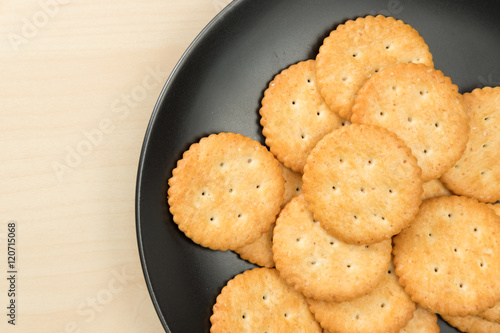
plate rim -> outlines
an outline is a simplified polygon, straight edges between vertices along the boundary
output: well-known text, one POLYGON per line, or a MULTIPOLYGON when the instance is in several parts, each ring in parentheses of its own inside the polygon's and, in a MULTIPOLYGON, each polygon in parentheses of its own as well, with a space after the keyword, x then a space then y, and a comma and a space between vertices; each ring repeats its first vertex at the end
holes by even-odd
POLYGON ((143 222, 141 219, 141 192, 145 159, 148 146, 152 130, 154 126, 164 99, 174 80, 177 73, 198 43, 203 39, 213 26, 223 19, 232 8, 240 4, 250 0, 233 0, 212 18, 191 42, 174 66, 169 75, 154 105, 144 136, 139 156, 139 160, 137 168, 135 190, 135 219, 136 239, 139 252, 139 256, 141 267, 148 291, 150 297, 158 317, 163 327, 167 333, 171 333, 169 326, 161 310, 152 285, 144 250, 144 244, 142 234, 141 226, 143 222))

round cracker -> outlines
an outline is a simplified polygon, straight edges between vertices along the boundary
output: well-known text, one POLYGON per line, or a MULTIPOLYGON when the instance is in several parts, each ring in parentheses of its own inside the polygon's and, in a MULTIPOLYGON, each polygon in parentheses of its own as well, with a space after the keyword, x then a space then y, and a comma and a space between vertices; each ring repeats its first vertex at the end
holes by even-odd
POLYGON ((303 295, 297 292, 283 281, 275 269, 265 268, 255 268, 238 275, 228 282, 219 295, 213 308, 213 313, 210 319, 212 325, 210 331, 211 333, 228 332, 321 332, 321 328, 314 318, 303 295))
POLYGON ((203 246, 218 250, 235 249, 257 240, 274 222, 283 201, 284 181, 279 163, 269 151, 257 141, 239 134, 229 133, 212 134, 192 145, 178 162, 169 181, 168 202, 174 221, 185 234, 195 242, 203 246))
POLYGON ((458 91, 458 87, 452 83, 450 78, 445 76, 442 72, 422 64, 409 63, 397 65, 385 68, 368 80, 359 91, 352 109, 351 122, 358 123, 373 124, 387 129, 394 133, 410 147, 422 170, 422 177, 425 182, 438 178, 456 163, 464 151, 468 140, 469 126, 469 121, 463 97, 458 91))
POLYGON ((316 84, 315 60, 309 60, 297 63, 284 70, 274 78, 265 92, 260 111, 261 118, 262 132, 266 139, 266 144, 274 155, 287 167, 297 172, 302 172, 306 159, 311 150, 322 137, 333 130, 342 126, 343 120, 333 112, 329 108, 320 94, 316 84))
POLYGON ((384 332, 396 332, 406 326, 413 316, 416 306, 400 285, 392 267, 387 271, 379 285, 368 294, 350 301, 338 303, 334 302, 317 301, 309 298, 307 299, 311 310, 315 317, 320 323, 322 327, 332 333, 339 332, 369 332, 373 333, 384 332))
POLYGON ((437 322, 438 318, 435 314, 417 305, 417 309, 413 312, 413 318, 409 321, 407 325, 398 332, 400 333, 440 333, 440 328, 437 322))
POLYGON ((464 317, 456 316, 443 316, 441 317, 451 325, 457 328, 461 331, 471 333, 500 333, 500 324, 496 322, 492 322, 475 316, 468 316, 464 317))
POLYGON ((444 184, 455 194, 474 197, 483 202, 495 202, 500 200, 500 135, 498 135, 500 131, 500 87, 491 88, 487 87, 480 89, 476 89, 469 93, 464 94, 464 100, 467 105, 470 119, 470 127, 469 140, 465 152, 452 168, 447 171, 441 178, 444 184))
MULTIPOLYGON (((256 241, 235 250, 240 256, 243 259, 263 267, 273 267, 275 266, 273 258, 272 245, 273 247, 273 237, 274 223, 270 229, 266 232, 256 241)), ((283 172, 283 177, 285 181, 285 187, 284 200, 282 206, 282 208, 294 197, 302 193, 302 174, 293 171, 287 168, 280 163, 280 166, 283 172)))
POLYGON ((303 191, 307 202, 316 220, 333 236, 347 243, 354 244, 373 244, 389 238, 405 228, 415 215, 421 202, 422 190, 421 171, 410 149, 397 137, 385 129, 369 125, 354 124, 334 131, 323 138, 313 150, 308 158, 303 175, 303 191))
POLYGON ((424 200, 440 196, 447 195, 451 195, 451 192, 446 188, 442 182, 437 179, 436 179, 423 183, 423 189, 422 200, 424 200))
POLYGON ((410 225, 393 238, 393 251, 396 270, 402 284, 415 302, 432 311, 443 315, 458 316, 474 315, 493 306, 500 297, 500 217, 496 215, 492 209, 472 198, 453 196, 442 196, 423 201, 417 215, 410 225))
POLYGON ((422 37, 409 25, 400 20, 379 15, 375 17, 371 16, 348 21, 344 24, 339 25, 324 41, 317 56, 317 69, 318 85, 325 100, 332 110, 348 121, 351 116, 351 109, 356 93, 371 76, 386 67, 400 63, 422 63, 433 67, 432 55, 422 37))
POLYGON ((341 302, 354 299, 370 292, 383 278, 389 266, 392 246, 390 239, 371 245, 353 245, 347 244, 329 235, 313 218, 312 213, 306 208, 308 207, 302 194, 289 202, 279 215, 274 231, 273 246, 273 258, 281 277, 290 285, 307 297, 320 300, 341 302))

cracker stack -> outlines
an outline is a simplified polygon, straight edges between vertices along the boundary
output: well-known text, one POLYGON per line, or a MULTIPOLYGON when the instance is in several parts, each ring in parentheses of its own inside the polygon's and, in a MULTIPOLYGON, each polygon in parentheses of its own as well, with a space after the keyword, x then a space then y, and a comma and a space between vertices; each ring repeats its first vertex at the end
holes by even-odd
POLYGON ((439 332, 436 313, 460 330, 470 332, 500 332, 500 205, 493 205, 500 197, 500 87, 478 89, 462 95, 447 75, 433 67, 432 55, 422 37, 410 25, 390 17, 368 16, 338 26, 324 41, 315 60, 306 60, 293 65, 276 75, 265 92, 260 112, 266 146, 237 134, 225 133, 214 134, 192 145, 179 162, 169 182, 168 201, 174 221, 187 236, 200 245, 220 250, 234 250, 244 259, 262 267, 239 274, 223 288, 213 308, 211 332, 439 332))

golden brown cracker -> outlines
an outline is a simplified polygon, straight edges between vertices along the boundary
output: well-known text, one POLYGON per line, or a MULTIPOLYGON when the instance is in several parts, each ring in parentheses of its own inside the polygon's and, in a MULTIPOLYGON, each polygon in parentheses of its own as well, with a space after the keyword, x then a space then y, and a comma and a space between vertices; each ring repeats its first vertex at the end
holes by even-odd
POLYGON ((303 195, 293 198, 281 212, 277 220, 273 240, 273 257, 281 277, 290 285, 307 297, 319 300, 340 302, 353 299, 368 293, 379 283, 384 276, 389 266, 392 246, 390 239, 368 246, 347 244, 329 235, 313 218, 312 214, 307 208, 303 195))
MULTIPOLYGON (((274 225, 274 223, 270 229, 254 242, 244 246, 235 250, 240 256, 243 259, 263 267, 274 267, 274 263, 272 249, 273 242, 272 244, 274 225)), ((279 163, 282 170, 285 183, 284 202, 283 200, 282 208, 294 197, 302 193, 302 174, 293 171, 287 168, 283 164, 279 163)))
POLYGON ((350 301, 338 303, 334 302, 317 301, 312 299, 307 299, 312 312, 323 328, 332 333, 349 332, 369 332, 373 333, 382 332, 397 332, 408 324, 416 308, 415 304, 400 285, 396 276, 392 268, 387 271, 379 285, 368 294, 350 301))
POLYGON ((440 328, 437 322, 437 315, 419 306, 417 308, 413 313, 413 317, 404 328, 399 331, 399 333, 440 333, 440 328))
POLYGON ((500 297, 500 217, 485 205, 472 198, 453 196, 442 196, 426 200, 421 205, 418 214, 406 229, 393 238, 393 251, 396 270, 402 284, 415 302, 432 311, 443 315, 456 316, 474 315, 493 306, 500 297))
POLYGON ((446 187, 456 194, 474 197, 483 202, 497 202, 500 198, 500 87, 486 87, 481 89, 476 89, 469 93, 464 94, 464 100, 468 107, 468 112, 470 119, 470 126, 469 139, 465 152, 452 168, 447 171, 441 178, 446 187))
POLYGON ((345 119, 350 120, 352 107, 356 93, 370 77, 386 67, 400 63, 422 63, 433 67, 432 55, 422 37, 409 25, 400 20, 379 15, 375 17, 371 16, 348 21, 344 24, 339 25, 324 41, 317 56, 317 69, 318 85, 325 100, 332 110, 345 119))
POLYGON ((385 129, 369 125, 353 124, 335 131, 323 138, 313 150, 308 158, 303 175, 303 191, 307 202, 316 220, 333 236, 345 242, 353 244, 373 244, 389 238, 408 225, 417 212, 421 201, 422 189, 421 171, 409 148, 396 136, 385 129))
POLYGON ((451 325, 457 328, 461 331, 471 333, 500 333, 500 324, 497 322, 493 322, 474 316, 468 316, 464 317, 456 316, 443 316, 441 317, 451 325))
POLYGON ((257 141, 239 134, 229 133, 212 134, 192 145, 178 162, 169 181, 168 202, 174 221, 185 234, 195 242, 203 246, 220 250, 235 249, 255 241, 270 228, 280 210, 284 192, 284 181, 279 163, 269 151, 257 141))
POLYGON ((210 319, 212 325, 210 331, 212 333, 225 332, 321 332, 321 328, 314 318, 303 295, 297 292, 283 281, 275 269, 265 268, 255 268, 238 275, 228 282, 219 295, 213 308, 213 313, 210 319))
POLYGON ((410 63, 387 67, 369 79, 358 92, 352 110, 351 122, 376 125, 392 131, 410 147, 422 170, 422 177, 425 182, 438 178, 456 163, 464 151, 468 140, 469 126, 469 121, 463 97, 458 91, 458 87, 440 71, 426 65, 410 63))
POLYGON ((333 130, 342 126, 343 120, 327 106, 316 85, 316 67, 314 59, 297 63, 284 70, 274 78, 265 92, 260 111, 261 118, 262 132, 266 139, 266 144, 274 155, 287 167, 297 172, 302 172, 307 157, 311 150, 322 137, 333 130))
POLYGON ((423 191, 422 200, 424 200, 440 196, 447 195, 451 195, 451 193, 444 185, 444 184, 437 179, 436 179, 423 183, 423 191))

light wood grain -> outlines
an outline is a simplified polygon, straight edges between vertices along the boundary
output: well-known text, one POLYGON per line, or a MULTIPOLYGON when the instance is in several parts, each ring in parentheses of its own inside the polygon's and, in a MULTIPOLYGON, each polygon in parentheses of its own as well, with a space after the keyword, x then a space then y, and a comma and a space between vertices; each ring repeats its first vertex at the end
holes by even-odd
POLYGON ((163 332, 148 294, 141 269, 136 240, 134 212, 135 181, 141 145, 153 107, 166 79, 183 52, 202 29, 229 1, 217 0, 74 1, 61 0, 0 1, 0 260, 0 332, 163 332), (7 271, 7 226, 10 221, 16 221, 16 326, 7 323, 8 290, 7 271))

